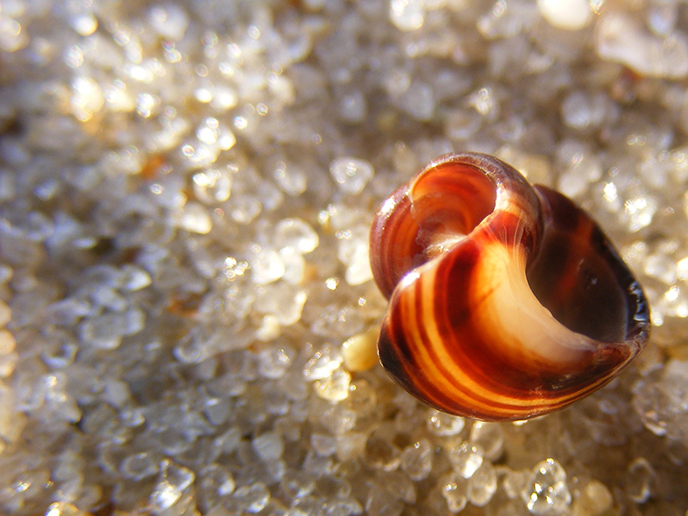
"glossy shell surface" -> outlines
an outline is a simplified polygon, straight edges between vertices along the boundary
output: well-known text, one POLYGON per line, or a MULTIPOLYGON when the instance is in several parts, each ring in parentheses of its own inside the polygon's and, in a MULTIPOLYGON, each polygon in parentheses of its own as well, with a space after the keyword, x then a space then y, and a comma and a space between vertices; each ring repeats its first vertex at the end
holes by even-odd
POLYGON ((518 171, 495 157, 474 153, 442 155, 383 202, 371 229, 370 242, 371 265, 377 286, 391 300, 378 337, 379 360, 391 376, 411 394, 444 412, 484 420, 521 420, 541 415, 563 407, 605 385, 640 353, 649 335, 649 308, 642 289, 598 225, 568 198, 543 186, 531 186, 518 171))

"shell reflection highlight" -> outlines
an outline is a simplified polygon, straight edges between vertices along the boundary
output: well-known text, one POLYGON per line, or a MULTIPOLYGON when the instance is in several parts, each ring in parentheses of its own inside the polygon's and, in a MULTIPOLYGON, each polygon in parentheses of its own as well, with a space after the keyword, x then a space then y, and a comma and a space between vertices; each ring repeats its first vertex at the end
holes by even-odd
POLYGON ((592 219, 566 197, 546 187, 529 185, 518 171, 494 157, 475 153, 442 155, 384 201, 373 224, 370 237, 371 265, 376 283, 390 302, 378 339, 379 359, 389 374, 411 394, 443 412, 490 421, 527 419, 559 409, 604 386, 640 353, 649 335, 649 308, 642 289, 603 232, 592 219))

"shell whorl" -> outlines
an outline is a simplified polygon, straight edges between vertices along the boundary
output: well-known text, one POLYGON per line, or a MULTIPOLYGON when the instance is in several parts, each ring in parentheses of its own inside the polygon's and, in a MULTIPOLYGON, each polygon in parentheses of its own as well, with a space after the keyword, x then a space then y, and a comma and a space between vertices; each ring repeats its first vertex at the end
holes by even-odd
POLYGON ((384 201, 372 226, 370 238, 371 264, 376 284, 391 301, 379 334, 378 349, 380 360, 391 376, 413 395, 444 412, 485 420, 518 420, 537 416, 563 407, 605 385, 640 352, 649 334, 649 308, 640 286, 596 223, 566 197, 543 186, 531 187, 519 172, 496 158, 478 153, 461 153, 439 157, 384 201))

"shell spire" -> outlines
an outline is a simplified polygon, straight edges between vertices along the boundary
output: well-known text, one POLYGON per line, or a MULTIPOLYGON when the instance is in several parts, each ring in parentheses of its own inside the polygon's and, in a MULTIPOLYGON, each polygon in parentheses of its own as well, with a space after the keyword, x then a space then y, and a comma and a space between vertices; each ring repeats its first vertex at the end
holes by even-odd
POLYGON ((380 361, 390 375, 410 393, 443 412, 490 421, 526 419, 557 410, 599 389, 625 368, 642 349, 649 335, 649 308, 642 289, 598 225, 568 198, 543 186, 531 186, 516 169, 494 157, 475 153, 448 154, 435 160, 383 202, 370 233, 371 265, 376 283, 391 302, 379 333, 378 350, 380 361))

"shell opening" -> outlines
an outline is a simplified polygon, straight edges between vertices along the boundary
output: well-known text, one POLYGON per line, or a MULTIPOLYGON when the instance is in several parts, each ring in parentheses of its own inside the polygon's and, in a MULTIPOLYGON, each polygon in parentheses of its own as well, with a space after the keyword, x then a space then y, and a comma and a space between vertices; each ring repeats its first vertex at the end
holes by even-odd
POLYGON ((629 303, 625 296, 617 276, 608 263, 597 255, 585 251, 586 242, 578 242, 579 246, 573 249, 568 249, 577 243, 576 237, 551 229, 546 234, 541 251, 528 272, 528 282, 537 299, 551 312, 554 318, 567 328, 595 340, 611 343, 623 341, 626 337, 625 333, 628 326, 628 313, 629 303))
POLYGON ((422 262, 426 262, 439 255, 448 251, 468 235, 495 209, 497 192, 494 183, 479 170, 471 165, 452 163, 444 166, 452 167, 451 174, 427 174, 419 176, 410 188, 411 212, 418 225, 418 231, 416 242, 423 250, 422 262))
POLYGON ((594 221, 564 196, 541 186, 535 186, 546 214, 545 231, 538 255, 529 266, 528 281, 535 295, 557 320, 569 329, 598 341, 610 343, 625 341, 629 328, 634 327, 633 318, 646 307, 640 300, 636 291, 628 288, 636 282, 630 272, 594 221))

